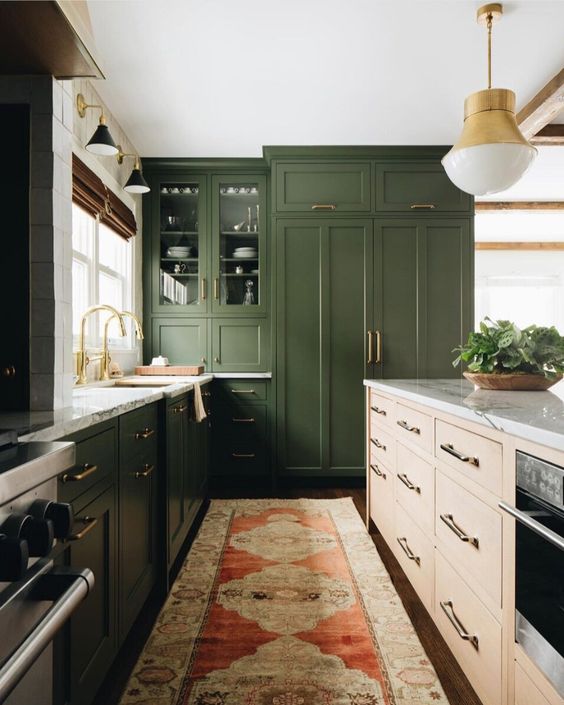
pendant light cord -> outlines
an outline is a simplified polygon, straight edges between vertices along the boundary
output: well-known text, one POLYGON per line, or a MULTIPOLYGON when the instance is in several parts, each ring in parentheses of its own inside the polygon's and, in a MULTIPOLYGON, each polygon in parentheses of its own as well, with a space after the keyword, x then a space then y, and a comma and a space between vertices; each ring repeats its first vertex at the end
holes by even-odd
POLYGON ((491 68, 492 38, 492 33, 493 17, 491 13, 487 17, 488 43, 488 89, 492 89, 492 72, 491 68))

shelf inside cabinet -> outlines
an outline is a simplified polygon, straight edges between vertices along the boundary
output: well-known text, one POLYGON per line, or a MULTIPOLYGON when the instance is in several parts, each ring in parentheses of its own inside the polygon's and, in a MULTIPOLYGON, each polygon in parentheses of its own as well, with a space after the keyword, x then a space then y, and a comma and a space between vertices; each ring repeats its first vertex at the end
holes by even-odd
POLYGON ((174 262, 197 262, 200 260, 196 257, 185 258, 179 257, 163 257, 162 259, 161 257, 161 262, 171 263, 174 262))
POLYGON ((199 234, 198 231, 192 231, 170 230, 161 231, 161 236, 167 237, 190 236, 196 236, 199 234))
POLYGON ((238 231, 221 231, 221 235, 232 237, 249 238, 256 238, 260 233, 260 231, 249 231, 251 232, 245 231, 244 232, 238 231))
POLYGON ((240 258, 219 258, 224 262, 243 262, 254 261, 258 261, 258 257, 252 258, 244 258, 238 257, 240 258))
POLYGON ((257 273, 244 273, 240 274, 236 273, 221 273, 219 274, 223 277, 236 278, 248 278, 257 277, 260 275, 257 273))

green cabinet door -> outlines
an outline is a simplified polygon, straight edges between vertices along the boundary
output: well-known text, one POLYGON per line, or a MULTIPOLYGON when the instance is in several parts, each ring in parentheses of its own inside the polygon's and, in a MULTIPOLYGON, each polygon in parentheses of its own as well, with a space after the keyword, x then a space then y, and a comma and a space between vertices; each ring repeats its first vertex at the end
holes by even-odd
POLYGON ((372 299, 373 236, 371 220, 348 220, 340 219, 319 221, 282 219, 277 222, 277 410, 279 471, 284 474, 309 475, 355 475, 364 473, 364 431, 362 378, 367 374, 367 333, 373 322, 372 299))
POLYGON ((68 628, 68 677, 66 702, 76 705, 88 705, 93 699, 116 655, 118 641, 116 611, 117 595, 117 499, 115 487, 112 483, 96 498, 77 512, 77 529, 89 529, 82 537, 72 542, 65 553, 65 562, 75 568, 89 567, 95 575, 95 587, 73 615, 68 628), (83 519, 89 523, 84 526, 79 521, 83 519))
POLYGON ((203 319, 177 318, 161 318, 152 318, 152 334, 150 346, 146 346, 145 353, 146 360, 149 361, 154 356, 162 355, 168 358, 172 365, 203 364, 206 370, 212 369, 208 362, 207 342, 207 320, 203 319))
POLYGON ((326 216, 328 212, 341 213, 365 213, 371 211, 371 165, 369 161, 347 162, 313 161, 305 162, 277 162, 275 166, 274 203, 274 210, 283 213, 305 213, 326 216))
POLYGON ((405 162, 407 163, 376 164, 376 210, 380 212, 390 211, 415 213, 426 212, 470 212, 473 207, 473 200, 471 196, 457 188, 448 177, 440 163, 405 162))
POLYGON ((187 454, 186 433, 188 402, 188 397, 185 395, 168 403, 166 409, 166 501, 167 519, 166 524, 167 546, 167 564, 169 568, 176 558, 185 538, 186 509, 185 496, 187 491, 185 473, 188 458, 187 454))
POLYGON ((212 371, 217 372, 252 372, 267 371, 270 367, 270 323, 267 319, 249 318, 222 318, 212 320, 212 371))
POLYGON ((461 370, 452 368, 453 348, 465 339, 472 324, 473 281, 472 276, 473 249, 471 225, 468 219, 444 219, 423 217, 382 220, 375 221, 374 280, 375 328, 381 335, 382 349, 381 363, 371 365, 371 376, 389 378, 418 378, 458 377, 461 370))

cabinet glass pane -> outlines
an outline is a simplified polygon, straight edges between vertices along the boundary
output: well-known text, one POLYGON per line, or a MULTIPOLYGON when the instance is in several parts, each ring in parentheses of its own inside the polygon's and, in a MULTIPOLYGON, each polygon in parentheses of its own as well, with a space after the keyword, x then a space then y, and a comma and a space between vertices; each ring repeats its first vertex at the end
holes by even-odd
POLYGON ((201 240, 199 232, 199 185, 192 183, 167 183, 160 184, 160 283, 159 288, 161 305, 197 305, 201 303, 200 270, 201 240))
POLYGON ((241 305, 256 306, 260 303, 259 276, 259 252, 261 217, 259 202, 259 185, 255 182, 230 184, 222 182, 219 187, 220 217, 219 290, 216 294, 221 305, 241 305))

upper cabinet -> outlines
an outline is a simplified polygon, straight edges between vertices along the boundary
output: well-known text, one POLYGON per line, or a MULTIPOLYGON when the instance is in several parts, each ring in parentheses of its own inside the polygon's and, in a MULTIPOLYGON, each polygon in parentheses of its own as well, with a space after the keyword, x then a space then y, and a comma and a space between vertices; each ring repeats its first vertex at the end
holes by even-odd
POLYGON ((263 175, 227 176, 212 177, 212 268, 213 286, 212 311, 218 313, 239 312, 245 315, 264 311, 266 303, 265 275, 266 271, 266 233, 268 220, 266 210, 266 179, 263 175))
POLYGON ((276 163, 275 170, 275 211, 286 213, 305 213, 325 215, 332 212, 341 213, 366 213, 371 211, 371 165, 369 161, 352 162, 348 161, 329 161, 287 162, 276 163))
POLYGON ((460 190, 451 182, 440 163, 401 162, 403 163, 376 164, 376 212, 414 212, 420 214, 426 212, 434 213, 445 212, 469 212, 473 204, 471 196, 460 190))
POLYGON ((153 217, 152 230, 154 235, 152 243, 153 309, 170 312, 183 310, 201 313, 207 311, 207 274, 206 187, 205 178, 197 177, 187 178, 161 179, 152 197, 156 202, 152 215, 153 217))

